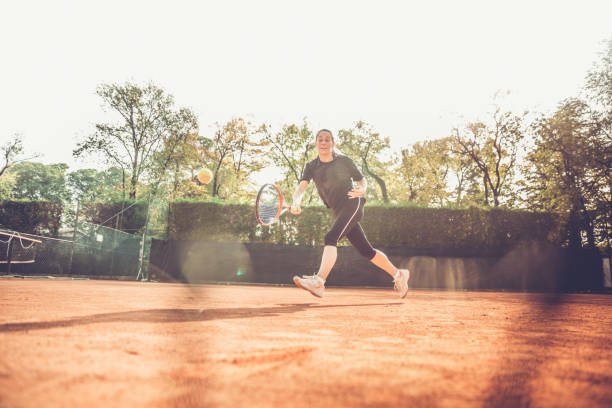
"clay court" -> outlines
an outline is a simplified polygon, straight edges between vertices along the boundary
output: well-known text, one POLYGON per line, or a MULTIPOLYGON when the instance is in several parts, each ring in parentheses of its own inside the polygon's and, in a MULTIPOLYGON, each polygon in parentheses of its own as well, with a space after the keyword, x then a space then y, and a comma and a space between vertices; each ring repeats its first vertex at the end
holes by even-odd
POLYGON ((413 290, 403 302, 391 289, 329 288, 323 300, 290 286, 229 286, 83 280, 0 279, 0 407, 353 407, 515 407, 612 407, 612 296, 604 294, 550 294, 413 290))

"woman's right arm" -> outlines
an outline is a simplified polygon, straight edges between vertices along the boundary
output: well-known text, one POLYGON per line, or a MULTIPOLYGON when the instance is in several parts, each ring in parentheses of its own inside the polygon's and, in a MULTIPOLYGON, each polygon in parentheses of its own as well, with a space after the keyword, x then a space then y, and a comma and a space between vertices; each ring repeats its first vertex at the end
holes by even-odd
POLYGON ((301 213, 301 209, 300 206, 305 192, 309 184, 309 182, 303 179, 298 185, 293 195, 293 201, 291 207, 291 213, 296 214, 296 215, 301 213))

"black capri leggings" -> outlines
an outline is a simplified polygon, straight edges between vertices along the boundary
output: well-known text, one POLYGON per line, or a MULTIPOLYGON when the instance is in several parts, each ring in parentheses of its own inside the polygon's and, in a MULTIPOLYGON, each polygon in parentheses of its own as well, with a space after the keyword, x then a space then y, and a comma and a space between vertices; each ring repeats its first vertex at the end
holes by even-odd
POLYGON ((356 250, 364 257, 370 261, 375 256, 376 252, 367 239, 359 222, 363 216, 364 210, 365 199, 361 197, 354 199, 347 199, 339 209, 334 211, 336 218, 331 230, 325 236, 325 245, 337 246, 339 240, 345 236, 351 243, 356 250))

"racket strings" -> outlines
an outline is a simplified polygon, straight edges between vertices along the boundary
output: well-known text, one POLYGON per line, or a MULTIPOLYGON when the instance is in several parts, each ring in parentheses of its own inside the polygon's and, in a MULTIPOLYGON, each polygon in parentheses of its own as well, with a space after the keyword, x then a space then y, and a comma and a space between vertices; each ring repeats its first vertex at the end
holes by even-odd
POLYGON ((269 223, 273 221, 276 217, 279 211, 277 206, 270 206, 264 205, 266 206, 260 206, 259 213, 260 219, 265 223, 269 223))
POLYGON ((260 219, 264 224, 269 224, 273 223, 278 216, 280 211, 279 207, 280 205, 280 198, 275 188, 269 188, 261 192, 259 199, 257 211, 260 219))

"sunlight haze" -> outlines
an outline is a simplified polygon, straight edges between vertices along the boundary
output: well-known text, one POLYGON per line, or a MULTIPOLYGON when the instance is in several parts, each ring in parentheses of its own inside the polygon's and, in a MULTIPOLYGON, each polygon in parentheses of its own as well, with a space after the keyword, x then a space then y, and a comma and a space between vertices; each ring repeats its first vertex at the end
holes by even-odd
POLYGON ((175 97, 176 106, 191 107, 199 117, 201 135, 212 136, 216 123, 240 116, 278 128, 284 123, 300 123, 305 116, 313 128, 326 127, 336 131, 362 119, 389 138, 395 152, 417 141, 445 137, 456 123, 486 117, 496 90, 511 91, 504 101, 511 109, 543 112, 554 108, 563 98, 579 95, 586 74, 602 49, 602 42, 612 36, 612 3, 608 1, 561 2, 555 1, 452 2, 276 1, 178 2, 138 1, 73 2, 69 1, 35 2, 2 2, 0 30, 3 40, 0 70, 1 104, 0 138, 3 142, 15 133, 22 133, 27 151, 43 154, 39 160, 45 163, 66 162, 73 168, 92 167, 92 162, 71 157, 78 139, 94 131, 94 124, 110 120, 94 90, 99 84, 130 81, 140 83, 153 82, 175 97))

